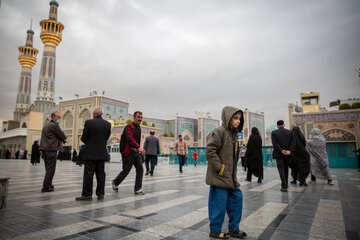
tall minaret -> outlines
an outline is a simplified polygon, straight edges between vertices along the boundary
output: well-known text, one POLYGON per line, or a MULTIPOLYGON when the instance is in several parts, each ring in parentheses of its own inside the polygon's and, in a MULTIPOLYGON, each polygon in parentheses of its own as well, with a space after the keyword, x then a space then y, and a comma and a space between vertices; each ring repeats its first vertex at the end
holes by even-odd
POLYGON ((19 50, 19 56, 18 58, 19 62, 22 66, 17 93, 16 105, 14 113, 14 121, 20 121, 21 115, 29 111, 30 103, 31 86, 32 68, 36 62, 36 58, 38 50, 32 47, 33 45, 33 39, 34 31, 30 28, 27 32, 26 45, 18 48, 19 50))
POLYGON ((40 38, 44 44, 44 48, 39 78, 38 90, 37 97, 35 103, 35 112, 43 112, 48 109, 53 107, 56 105, 54 100, 55 96, 55 71, 56 49, 62 38, 62 32, 64 28, 63 24, 57 21, 57 9, 59 5, 56 0, 52 0, 50 3, 50 11, 48 20, 44 20, 40 22, 41 27, 41 31, 40 38))

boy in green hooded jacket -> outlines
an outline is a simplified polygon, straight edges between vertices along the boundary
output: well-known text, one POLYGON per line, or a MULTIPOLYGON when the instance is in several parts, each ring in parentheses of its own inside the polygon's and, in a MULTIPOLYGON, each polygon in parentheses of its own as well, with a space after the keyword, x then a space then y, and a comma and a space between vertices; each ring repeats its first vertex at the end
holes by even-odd
POLYGON ((241 132, 244 124, 243 112, 238 108, 227 106, 222 110, 222 125, 211 132, 206 147, 206 156, 208 163, 206 179, 206 184, 210 185, 209 201, 208 206, 209 210, 210 230, 209 236, 216 238, 225 239, 231 237, 244 238, 248 235, 239 229, 239 224, 242 216, 243 198, 242 193, 239 187, 240 185, 237 179, 237 165, 239 154, 238 132, 241 132), (228 233, 221 232, 222 225, 225 217, 225 211, 229 217, 228 233))

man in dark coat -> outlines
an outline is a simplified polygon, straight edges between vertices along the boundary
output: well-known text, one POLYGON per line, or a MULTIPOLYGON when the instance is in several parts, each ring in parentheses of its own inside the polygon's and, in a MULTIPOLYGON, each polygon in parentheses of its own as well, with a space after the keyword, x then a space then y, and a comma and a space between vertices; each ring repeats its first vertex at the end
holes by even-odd
POLYGON ((295 148, 296 144, 295 138, 293 134, 290 130, 284 128, 284 120, 278 120, 277 125, 278 129, 273 131, 271 134, 272 143, 274 148, 273 151, 273 158, 276 159, 277 166, 281 181, 281 191, 287 192, 288 184, 288 176, 289 160, 291 155, 295 148))
POLYGON ((43 127, 39 149, 42 151, 42 156, 44 160, 46 172, 43 183, 43 187, 41 192, 50 192, 54 191, 54 187, 52 184, 52 180, 54 176, 56 167, 56 163, 57 151, 62 151, 62 143, 65 143, 66 137, 64 133, 60 128, 59 125, 61 121, 61 116, 59 112, 53 112, 51 115, 51 120, 43 127))
POLYGON ((247 149, 245 155, 245 166, 248 168, 246 181, 252 182, 251 181, 252 174, 254 174, 254 176, 258 177, 258 183, 261 183, 263 178, 263 165, 262 144, 262 140, 258 130, 255 126, 251 130, 251 135, 247 144, 246 149, 247 149))
POLYGON ((81 151, 84 151, 82 157, 85 162, 82 195, 76 198, 77 201, 85 201, 92 200, 93 186, 93 178, 94 172, 96 175, 97 184, 96 193, 98 200, 103 200, 104 196, 105 182, 105 173, 104 168, 105 162, 108 158, 108 155, 106 145, 111 133, 111 124, 107 121, 102 118, 102 109, 100 106, 96 106, 93 111, 93 119, 85 121, 85 124, 82 135, 81 140, 85 145, 81 151))
POLYGON ((153 176, 155 166, 157 163, 157 154, 158 156, 160 152, 159 139, 154 136, 155 135, 155 131, 153 130, 150 131, 150 136, 146 137, 144 144, 144 149, 146 152, 145 164, 146 168, 146 174, 144 175, 148 175, 150 173, 151 176, 153 176), (149 170, 149 162, 151 167, 149 170))
POLYGON ((143 168, 142 163, 143 159, 141 155, 145 155, 145 151, 140 145, 141 136, 141 132, 140 123, 142 122, 143 116, 140 111, 136 111, 133 116, 134 118, 132 123, 127 125, 124 129, 120 141, 120 150, 122 157, 122 165, 123 169, 118 175, 112 182, 112 187, 114 191, 118 191, 118 186, 126 177, 129 173, 133 165, 136 169, 136 175, 135 182, 134 193, 138 195, 144 195, 144 192, 142 190, 143 168))
POLYGON ((20 151, 18 149, 15 153, 15 159, 19 159, 20 151))
POLYGON ((31 157, 31 161, 32 165, 37 164, 35 163, 40 163, 40 154, 39 147, 37 139, 36 142, 35 140, 32 146, 31 157))

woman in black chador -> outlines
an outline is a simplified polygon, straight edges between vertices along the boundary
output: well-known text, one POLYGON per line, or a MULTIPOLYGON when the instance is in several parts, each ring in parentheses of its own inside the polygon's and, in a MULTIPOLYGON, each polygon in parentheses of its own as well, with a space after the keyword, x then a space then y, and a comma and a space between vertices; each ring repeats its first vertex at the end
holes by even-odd
POLYGON ((310 155, 306 149, 305 147, 306 145, 306 141, 299 127, 295 126, 294 126, 292 130, 294 137, 295 135, 296 143, 296 148, 293 153, 293 156, 294 166, 296 170, 293 177, 295 182, 294 182, 296 185, 296 180, 299 180, 300 184, 300 186, 307 186, 306 179, 308 177, 310 170, 310 155))
POLYGON ((261 183, 263 178, 263 165, 262 144, 262 140, 258 130, 255 126, 251 130, 251 135, 248 141, 246 148, 247 148, 245 156, 245 165, 248 169, 247 172, 247 176, 246 180, 251 182, 251 180, 252 174, 257 177, 258 177, 258 183, 261 183))
POLYGON ((72 155, 72 162, 77 163, 78 161, 78 155, 76 149, 74 149, 72 155))
POLYGON ((34 141, 33 145, 32 146, 31 157, 31 161, 32 165, 36 165, 36 163, 40 163, 40 153, 39 148, 38 141, 34 141))

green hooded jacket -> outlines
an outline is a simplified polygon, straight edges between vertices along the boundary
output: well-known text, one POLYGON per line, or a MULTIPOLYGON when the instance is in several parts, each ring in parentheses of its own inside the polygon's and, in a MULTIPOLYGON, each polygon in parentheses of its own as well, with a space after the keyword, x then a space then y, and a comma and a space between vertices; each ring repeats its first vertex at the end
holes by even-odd
POLYGON ((237 140, 238 136, 235 132, 241 132, 244 124, 243 112, 238 108, 227 106, 222 111, 222 125, 211 132, 208 139, 206 149, 206 157, 208 164, 206 178, 206 184, 217 187, 232 189, 239 187, 240 185, 237 179, 237 166, 239 150, 239 146, 237 140), (230 126, 230 121, 233 115, 239 112, 241 113, 240 125, 237 129, 233 129, 230 126), (225 166, 222 175, 218 175, 224 163, 225 166))

